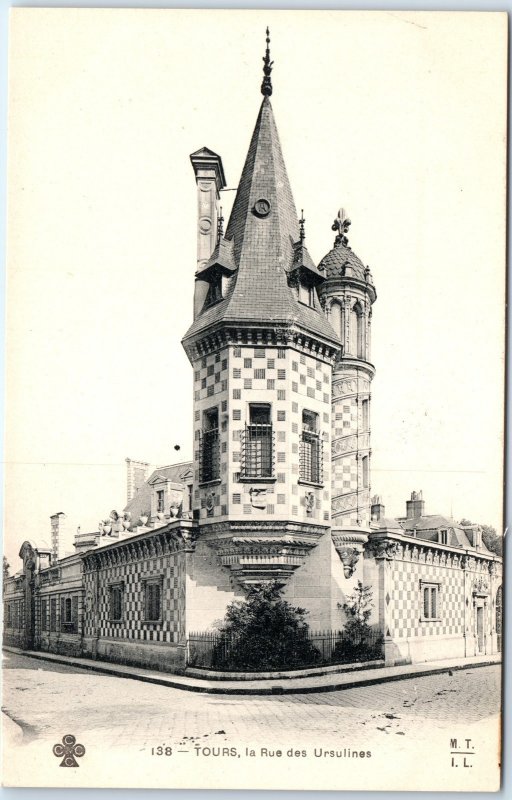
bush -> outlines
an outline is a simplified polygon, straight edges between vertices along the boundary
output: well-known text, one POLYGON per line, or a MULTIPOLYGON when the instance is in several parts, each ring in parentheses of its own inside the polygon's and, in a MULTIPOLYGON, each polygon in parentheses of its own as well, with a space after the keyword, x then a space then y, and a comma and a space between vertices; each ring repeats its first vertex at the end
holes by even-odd
POLYGON ((256 586, 249 591, 246 601, 234 601, 229 605, 213 651, 212 664, 214 668, 258 671, 299 668, 306 665, 313 665, 320 660, 320 653, 309 640, 309 628, 305 620, 306 610, 293 607, 281 597, 282 586, 276 582, 268 584, 256 586))
POLYGON ((380 657, 382 653, 383 638, 382 634, 375 635, 368 623, 373 606, 372 597, 372 591, 370 586, 365 586, 359 580, 352 595, 348 596, 345 603, 340 606, 344 611, 346 619, 342 640, 336 643, 333 654, 333 660, 344 663, 374 660, 380 657))

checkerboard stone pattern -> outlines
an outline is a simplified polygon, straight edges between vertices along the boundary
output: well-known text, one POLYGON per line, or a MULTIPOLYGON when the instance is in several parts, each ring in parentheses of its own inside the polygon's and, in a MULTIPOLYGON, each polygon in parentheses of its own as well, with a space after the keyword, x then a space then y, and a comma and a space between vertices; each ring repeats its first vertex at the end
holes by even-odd
POLYGON ((464 635, 464 604, 465 600, 464 573, 460 567, 452 567, 395 559, 390 564, 390 582, 386 589, 384 600, 388 608, 388 619, 392 626, 390 633, 393 638, 409 638, 437 636, 453 636, 464 635), (422 581, 439 585, 438 596, 438 620, 422 620, 423 613, 422 598, 422 581))
POLYGON ((369 424, 370 382, 366 373, 354 367, 338 368, 333 377, 332 402, 332 510, 333 524, 340 527, 367 526, 370 522, 370 429, 369 424))
POLYGON ((261 343, 233 345, 199 359, 194 370, 195 402, 194 424, 196 488, 194 494, 194 507, 201 520, 266 518, 285 519, 325 524, 330 518, 330 443, 331 365, 321 359, 290 347, 282 348, 261 343), (274 440, 274 481, 241 481, 242 457, 242 435, 249 418, 249 403, 270 403, 274 440), (323 486, 301 484, 299 471, 302 413, 305 409, 318 414, 320 434, 322 438, 323 486), (199 451, 204 412, 213 407, 218 407, 220 426, 220 480, 213 485, 199 485, 199 451), (314 494, 313 507, 305 502, 307 493, 314 494))
POLYGON ((161 643, 176 643, 183 638, 184 621, 185 571, 184 556, 181 552, 163 556, 151 557, 99 568, 97 577, 98 585, 98 600, 96 614, 91 613, 91 599, 96 590, 94 572, 85 572, 85 600, 88 611, 84 616, 85 626, 84 635, 89 636, 97 635, 108 638, 161 643), (145 601, 144 582, 153 579, 161 579, 161 621, 149 622, 145 621, 145 601), (123 588, 122 605, 123 609, 121 621, 112 621, 110 609, 110 585, 122 583, 123 588), (95 629, 95 616, 97 620, 97 633, 95 629))

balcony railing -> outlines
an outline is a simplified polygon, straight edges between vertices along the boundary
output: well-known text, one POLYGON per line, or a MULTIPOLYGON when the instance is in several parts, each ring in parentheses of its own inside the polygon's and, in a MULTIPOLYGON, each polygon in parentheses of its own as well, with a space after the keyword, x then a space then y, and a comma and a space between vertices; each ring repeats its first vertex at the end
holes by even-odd
POLYGON ((273 478, 275 465, 274 454, 274 436, 272 424, 247 424, 242 432, 241 443, 241 478, 273 478))

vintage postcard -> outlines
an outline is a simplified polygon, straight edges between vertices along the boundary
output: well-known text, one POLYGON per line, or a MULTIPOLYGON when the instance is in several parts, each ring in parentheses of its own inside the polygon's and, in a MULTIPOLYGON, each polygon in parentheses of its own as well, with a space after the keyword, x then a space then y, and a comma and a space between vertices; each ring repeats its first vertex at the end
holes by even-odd
POLYGON ((128 10, 15 8, 10 17, 8 155, 6 497, 3 575, 3 783, 7 786, 267 789, 496 791, 500 786, 505 288, 507 17, 505 13, 128 10))

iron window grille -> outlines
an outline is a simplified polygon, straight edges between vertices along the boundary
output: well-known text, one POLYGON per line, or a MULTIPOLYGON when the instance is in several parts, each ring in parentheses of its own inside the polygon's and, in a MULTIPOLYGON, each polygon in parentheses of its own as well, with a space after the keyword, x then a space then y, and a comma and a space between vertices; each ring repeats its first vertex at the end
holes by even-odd
POLYGON ((300 443, 299 468, 300 479, 309 483, 319 484, 323 484, 323 443, 319 433, 303 428, 300 443))
POLYGON ((200 436, 199 467, 199 479, 200 483, 206 483, 220 479, 220 451, 219 428, 201 431, 200 436))
POLYGON ((245 425, 241 438, 241 478, 273 478, 275 465, 274 446, 274 435, 272 423, 251 423, 245 425))

